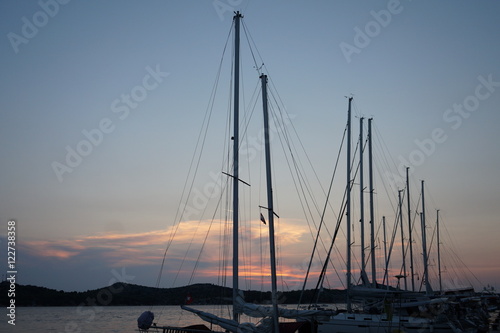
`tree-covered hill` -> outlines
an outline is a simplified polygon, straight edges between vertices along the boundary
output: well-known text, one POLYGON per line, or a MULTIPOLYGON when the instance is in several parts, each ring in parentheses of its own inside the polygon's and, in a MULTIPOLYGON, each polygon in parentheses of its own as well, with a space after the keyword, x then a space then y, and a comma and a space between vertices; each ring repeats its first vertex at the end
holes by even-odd
MULTIPOLYGON (((0 306, 8 306, 11 299, 15 299, 15 306, 105 306, 110 305, 114 306, 121 305, 179 305, 186 304, 188 295, 191 299, 192 304, 230 304, 232 295, 232 289, 211 284, 196 284, 188 286, 172 288, 156 288, 124 283, 116 283, 110 286, 98 289, 81 292, 69 292, 28 285, 15 285, 15 297, 9 297, 10 284, 5 281, 0 284, 0 306)), ((341 290, 334 290, 324 289, 320 295, 319 303, 343 302, 345 293, 341 290)), ((271 298, 271 292, 251 291, 244 291, 245 301, 253 303, 269 303, 271 298)), ((279 303, 288 304, 297 304, 300 297, 300 291, 289 291, 278 294, 279 303)), ((312 290, 306 290, 302 298, 303 302, 309 302, 314 294, 312 290)))

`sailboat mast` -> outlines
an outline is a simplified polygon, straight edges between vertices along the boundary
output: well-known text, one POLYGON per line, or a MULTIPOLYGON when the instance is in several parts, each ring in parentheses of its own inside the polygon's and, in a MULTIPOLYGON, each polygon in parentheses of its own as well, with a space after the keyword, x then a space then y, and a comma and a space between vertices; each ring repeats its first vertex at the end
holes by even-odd
POLYGON ((235 38, 234 67, 234 107, 233 160, 233 260, 232 264, 233 268, 233 318, 235 321, 239 321, 239 314, 236 308, 236 301, 239 289, 239 274, 238 270, 239 264, 238 258, 239 258, 239 207, 239 127, 239 76, 240 36, 240 20, 242 16, 238 10, 234 17, 235 38))
POLYGON ((410 270, 412 287, 412 291, 415 291, 414 268, 413 265, 413 260, 412 233, 411 212, 410 197, 409 176, 409 167, 406 167, 406 179, 407 201, 408 218, 409 240, 410 262, 410 270))
POLYGON ((353 97, 349 97, 348 110, 347 133, 347 177, 346 200, 346 204, 347 236, 347 262, 346 266, 347 272, 346 276, 347 282, 347 311, 352 312, 352 306, 350 297, 351 283, 351 104, 353 97))
POLYGON ((424 182, 422 179, 421 183, 422 201, 421 225, 422 231, 422 244, 423 250, 424 272, 424 277, 426 290, 426 294, 428 295, 432 294, 432 289, 429 282, 428 265, 428 257, 426 241, 426 236, 425 213, 425 203, 424 186, 424 182))
POLYGON ((267 202, 269 231, 270 253, 271 275, 272 307, 273 305, 273 332, 279 333, 278 311, 277 296, 277 281, 275 245, 274 230, 274 221, 273 198, 272 190, 271 157, 270 151, 269 128, 268 101, 267 98, 267 76, 263 74, 260 76, 262 85, 262 98, 263 102, 264 124, 265 147, 266 167, 267 191, 267 202))
POLYGON ((436 213, 437 215, 436 227, 437 229, 437 247, 438 267, 438 271, 439 285, 439 289, 440 295, 442 292, 442 283, 441 268, 440 249, 440 234, 439 215, 439 211, 438 209, 436 213))
MULTIPOLYGON (((383 225, 383 230, 384 248, 384 254, 385 272, 386 277, 388 273, 388 259, 387 250, 386 231, 386 221, 385 216, 382 217, 383 225)), ((389 288, 389 284, 387 282, 387 289, 389 288)))
POLYGON ((369 142, 368 140, 369 148, 369 194, 370 218, 370 222, 371 226, 370 235, 371 258, 372 274, 372 283, 375 288, 377 285, 376 277, 375 242, 374 214, 374 205, 373 196, 374 192, 373 183, 373 167, 372 144, 372 122, 373 118, 368 118, 368 132, 369 142))
POLYGON ((401 237, 402 257, 403 277, 404 279, 405 290, 408 290, 407 282, 406 265, 405 250, 404 237, 403 226, 402 205, 402 201, 401 192, 404 190, 399 190, 398 192, 399 206, 399 216, 401 233, 401 237))
POLYGON ((360 176, 359 180, 360 184, 360 221, 361 227, 360 225, 361 241, 361 277, 364 285, 369 282, 366 279, 366 271, 365 248, 365 242, 364 219, 364 196, 363 157, 363 122, 364 118, 362 116, 360 119, 360 132, 359 136, 360 148, 359 153, 360 163, 359 172, 360 176))

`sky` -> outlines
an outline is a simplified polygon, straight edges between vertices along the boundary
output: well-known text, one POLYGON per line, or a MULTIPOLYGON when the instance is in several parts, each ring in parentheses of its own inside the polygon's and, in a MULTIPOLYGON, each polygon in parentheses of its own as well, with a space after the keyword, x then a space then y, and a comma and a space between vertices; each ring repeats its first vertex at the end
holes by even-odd
MULTIPOLYGON (((315 212, 306 220, 283 154, 277 132, 271 143, 276 154, 274 191, 279 218, 277 230, 279 266, 283 290, 301 287, 322 210, 346 123, 347 96, 353 96, 353 142, 356 146, 359 117, 369 118, 374 118, 377 263, 383 262, 381 219, 386 215, 389 235, 396 221, 397 191, 404 188, 400 172, 410 166, 412 214, 420 212, 420 181, 425 179, 428 243, 432 243, 431 267, 436 270, 435 218, 439 208, 442 225, 443 273, 449 287, 472 283, 477 289, 489 284, 500 288, 499 241, 500 217, 500 153, 497 135, 500 123, 499 2, 445 1, 264 1, 260 0, 84 1, 43 0, 37 1, 3 1, 0 5, 1 52, 0 147, 0 221, 2 278, 7 273, 7 222, 16 220, 16 282, 70 291, 100 288, 117 281, 155 286, 165 250, 175 229, 176 233, 167 253, 161 287, 171 287, 200 282, 221 283, 219 263, 228 259, 219 244, 218 230, 228 230, 222 217, 231 211, 220 208, 212 220, 215 203, 202 193, 212 186, 217 199, 225 182, 221 175, 221 162, 230 137, 226 130, 231 48, 231 40, 224 58, 217 100, 190 198, 182 195, 196 147, 235 10, 243 13, 245 26, 255 45, 297 135, 298 156, 307 172, 315 212), (177 211, 186 204, 191 213, 178 216, 177 211), (191 273, 198 258, 196 274, 191 273)), ((252 257, 243 261, 244 288, 268 288, 267 254, 260 255, 258 249, 267 247, 267 228, 259 220, 259 205, 266 205, 262 161, 260 101, 246 133, 244 174, 252 186, 241 191, 251 207, 243 211, 242 239, 248 241, 242 252, 252 252, 252 257)), ((343 156, 332 191, 321 247, 312 267, 316 273, 331 239, 345 186, 345 160, 343 156)), ((252 95, 259 78, 254 63, 245 40, 242 62, 244 105, 252 105, 252 95)), ((344 288, 345 223, 332 259, 337 270, 331 270, 327 282, 330 287, 344 288)), ((401 240, 395 239, 391 274, 395 275, 401 265, 401 240)), ((415 261, 421 261, 420 224, 415 224, 415 261)), ((359 223, 353 224, 355 261, 360 259, 359 223)), ((359 220, 359 201, 354 202, 353 220, 359 220)), ((353 196, 359 197, 359 180, 355 178, 353 196)))

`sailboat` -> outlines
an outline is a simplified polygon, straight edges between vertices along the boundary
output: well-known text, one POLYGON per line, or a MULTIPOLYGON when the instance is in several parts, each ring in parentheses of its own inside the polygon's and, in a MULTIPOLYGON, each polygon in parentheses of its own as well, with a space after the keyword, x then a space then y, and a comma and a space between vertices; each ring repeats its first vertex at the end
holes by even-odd
MULTIPOLYGON (((426 235, 424 181, 421 190, 422 210, 421 217, 424 277, 426 291, 422 293, 403 290, 399 287, 395 288, 384 284, 377 283, 376 274, 374 236, 373 195, 372 144, 371 117, 368 123, 369 177, 371 239, 370 245, 371 253, 372 275, 370 282, 365 270, 364 236, 361 237, 361 285, 354 285, 352 281, 351 266, 351 189, 353 182, 351 171, 351 104, 354 97, 350 97, 348 106, 347 135, 347 178, 345 208, 347 224, 347 254, 346 265, 347 303, 346 310, 333 315, 325 320, 316 321, 317 333, 362 333, 402 332, 417 331, 421 333, 444 333, 477 332, 481 330, 481 322, 471 320, 475 315, 466 316, 464 312, 470 312, 467 308, 447 296, 434 294, 429 282, 428 268, 429 264, 426 241, 426 235), (370 304, 366 307, 354 310, 353 303, 354 297, 363 304, 370 304), (462 315, 458 312, 463 310, 462 315)), ((363 164, 362 148, 360 148, 360 187, 363 192, 363 164)), ((399 191, 399 220, 402 229, 402 206, 401 191, 399 191)), ((407 277, 404 258, 402 268, 405 273, 395 277, 399 280, 407 277)), ((360 147, 362 140, 363 118, 360 118, 360 147)), ((361 223, 363 223, 363 196, 361 192, 361 223)), ((387 258, 386 260, 386 275, 387 273, 387 258)))
MULTIPOLYGON (((239 287, 239 234, 239 186, 242 181, 239 177, 239 159, 240 139, 239 130, 240 122, 239 117, 240 33, 240 26, 243 15, 239 11, 233 16, 234 32, 234 66, 233 73, 234 77, 233 102, 233 134, 231 138, 233 149, 232 173, 223 173, 232 179, 232 187, 233 191, 232 200, 233 226, 232 235, 233 247, 232 260, 232 299, 233 303, 232 318, 222 318, 211 313, 198 310, 190 306, 182 305, 182 309, 195 314, 208 323, 216 325, 227 331, 237 333, 276 333, 283 332, 292 333, 314 322, 314 318, 331 315, 334 311, 326 310, 306 310, 284 309, 278 307, 275 238, 274 219, 277 215, 274 209, 273 200, 270 143, 270 132, 267 87, 269 78, 258 69, 262 90, 262 105, 264 120, 264 137, 266 169, 267 197, 267 206, 259 206, 268 211, 267 223, 269 230, 270 263, 271 277, 271 306, 261 306, 245 302, 239 287), (240 322, 241 314, 262 319, 259 324, 245 323, 240 322), (294 322, 279 322, 280 317, 298 319, 294 322)), ((141 332, 151 330, 173 333, 197 333, 208 329, 203 326, 195 325, 187 327, 158 326, 154 323, 154 314, 150 311, 145 311, 138 319, 138 327, 141 332)))

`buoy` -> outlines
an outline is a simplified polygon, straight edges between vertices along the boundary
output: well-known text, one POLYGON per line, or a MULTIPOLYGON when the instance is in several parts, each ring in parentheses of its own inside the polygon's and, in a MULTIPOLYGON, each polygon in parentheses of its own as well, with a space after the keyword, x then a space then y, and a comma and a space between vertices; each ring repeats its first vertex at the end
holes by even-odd
POLYGON ((146 311, 142 313, 137 320, 138 324, 138 328, 142 330, 147 330, 152 326, 154 318, 154 314, 150 311, 146 311))

